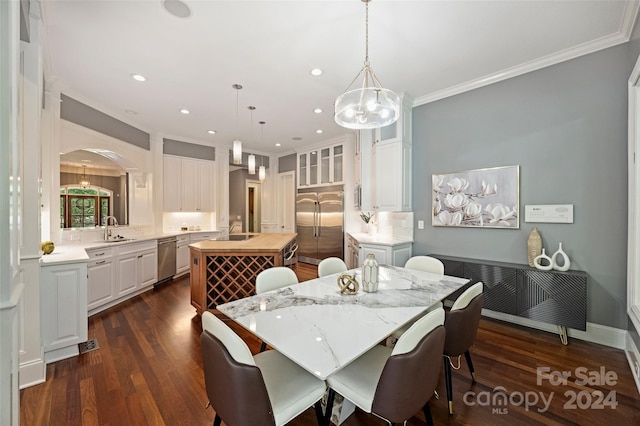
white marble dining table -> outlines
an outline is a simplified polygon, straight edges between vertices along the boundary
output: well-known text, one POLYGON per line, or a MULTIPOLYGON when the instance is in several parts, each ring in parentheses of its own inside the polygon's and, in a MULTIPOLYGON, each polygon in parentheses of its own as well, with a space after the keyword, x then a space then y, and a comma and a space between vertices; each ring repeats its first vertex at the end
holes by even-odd
MULTIPOLYGON (((465 279, 390 266, 380 266, 378 291, 373 293, 361 291, 354 295, 341 295, 337 281, 339 274, 330 275, 219 305, 217 309, 302 367, 322 379, 337 371, 382 341, 396 330, 414 319, 470 281, 465 279)), ((358 282, 362 282, 361 268, 346 272, 355 275, 358 282)))

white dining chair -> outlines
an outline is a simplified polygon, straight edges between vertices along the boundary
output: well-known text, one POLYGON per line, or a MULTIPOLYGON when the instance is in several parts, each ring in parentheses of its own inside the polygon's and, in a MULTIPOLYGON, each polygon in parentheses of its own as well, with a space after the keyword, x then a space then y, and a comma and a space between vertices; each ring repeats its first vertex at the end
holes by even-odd
POLYGON ((314 406, 319 426, 323 424, 323 415, 320 402, 326 390, 326 383, 305 370, 275 350, 271 350, 253 356, 244 341, 222 321, 208 311, 202 314, 201 348, 207 397, 215 412, 214 426, 219 426, 223 420, 227 425, 284 425, 312 406, 314 406))
MULTIPOLYGON (((273 267, 261 271, 256 277, 256 294, 261 294, 271 290, 273 290, 295 284, 299 283, 297 276, 293 270, 287 267, 273 267)), ((260 351, 263 352, 266 348, 266 343, 262 341, 260 351)))
MULTIPOLYGON (((420 271, 443 275, 444 273, 444 264, 439 259, 429 256, 419 255, 421 256, 413 256, 406 262, 404 267, 407 269, 419 270, 420 271)), ((389 339, 389 344, 391 345, 395 344, 395 341, 412 325, 410 323, 395 331, 389 339)), ((442 307, 441 303, 431 308, 426 312, 442 307)))
POLYGON ((404 267, 408 269, 418 270, 439 274, 444 274, 444 264, 439 259, 429 256, 425 256, 422 255, 418 256, 413 256, 405 263, 404 267))
POLYGON ((444 348, 445 337, 444 320, 445 314, 443 308, 438 308, 417 321, 402 335, 393 349, 378 344, 366 353, 327 378, 327 383, 330 388, 325 416, 325 425, 330 417, 335 393, 339 394, 367 413, 372 413, 391 423, 402 423, 413 416, 422 409, 428 425, 432 426, 433 422, 428 403, 436 388, 440 372, 441 355, 438 351, 444 348))
POLYGON ((256 278, 256 294, 260 294, 272 290, 298 283, 298 279, 294 271, 287 267, 283 267, 279 266, 266 269, 259 273, 256 278))
POLYGON ((322 277, 333 274, 338 273, 344 272, 348 270, 347 266, 343 260, 337 257, 330 257, 328 258, 322 259, 318 265, 318 276, 322 277))

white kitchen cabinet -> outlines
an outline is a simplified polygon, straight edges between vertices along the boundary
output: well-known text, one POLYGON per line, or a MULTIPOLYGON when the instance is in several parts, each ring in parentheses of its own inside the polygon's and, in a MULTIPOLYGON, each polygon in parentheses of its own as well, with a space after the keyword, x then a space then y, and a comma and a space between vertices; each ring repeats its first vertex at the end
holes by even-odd
POLYGON ((87 308, 89 312, 96 308, 113 300, 115 296, 115 265, 113 259, 113 249, 108 248, 104 249, 97 249, 87 250, 87 253, 91 259, 87 265, 87 308))
POLYGON ((164 189, 164 211, 180 211, 207 212, 215 210, 215 162, 164 155, 164 189))
POLYGON ((181 185, 182 183, 182 158, 165 155, 163 161, 163 177, 164 212, 165 211, 169 212, 182 210, 182 194, 183 190, 181 185))
POLYGON ((41 320, 42 340, 45 356, 45 362, 49 363, 79 354, 78 344, 88 340, 87 297, 87 262, 83 262, 46 266, 41 267, 40 291, 41 299, 41 320))
POLYGON ((189 248, 190 238, 189 234, 183 234, 177 236, 176 248, 176 273, 174 279, 189 272, 190 268, 189 256, 190 252, 189 248))
POLYGON ((373 253, 379 264, 386 265, 403 266, 412 255, 412 243, 408 242, 392 245, 388 245, 369 243, 360 243, 359 263, 361 267, 368 254, 373 253))
POLYGON ((221 231, 208 231, 204 232, 195 232, 190 234, 190 242, 192 243, 201 241, 214 239, 219 237, 223 234, 222 233, 221 231))
POLYGON ((196 207, 196 211, 205 211, 203 212, 215 211, 216 194, 215 189, 215 171, 214 162, 210 161, 198 161, 197 168, 197 178, 198 190, 197 192, 199 197, 198 204, 196 207))
POLYGON ((338 184, 343 183, 344 177, 344 162, 345 158, 344 151, 344 143, 336 143, 305 152, 299 153, 297 157, 298 164, 298 187, 309 187, 338 184))
POLYGON ((360 249, 359 243, 357 239, 352 236, 348 233, 345 235, 347 236, 346 240, 347 240, 345 261, 347 265, 348 269, 352 269, 360 267, 359 259, 360 249))
POLYGON ((407 94, 401 94, 400 96, 401 100, 400 111, 398 120, 390 125, 376 129, 375 128, 374 135, 376 142, 382 144, 403 141, 410 144, 412 143, 412 108, 413 100, 407 94))
POLYGON ((411 211, 412 207, 411 152, 411 145, 401 141, 383 144, 378 144, 374 147, 375 153, 375 165, 376 175, 374 191, 374 210, 379 211, 411 211))
POLYGON ((411 126, 412 100, 405 95, 401 95, 402 103, 400 117, 396 123, 379 129, 360 131, 360 154, 361 210, 368 211, 411 211, 412 207, 412 133, 411 126))
POLYGON ((157 282, 157 240, 153 240, 114 245, 109 247, 99 247, 86 250, 90 259, 87 265, 87 309, 89 315, 93 315, 140 293, 153 285, 157 282))
POLYGON ((157 282, 157 240, 124 245, 117 247, 116 266, 116 292, 115 297, 119 298, 135 291, 151 286, 157 282))
POLYGON ((181 208, 182 211, 196 211, 199 203, 198 197, 197 178, 197 169, 198 161, 193 159, 183 158, 181 161, 181 191, 182 195, 181 208))

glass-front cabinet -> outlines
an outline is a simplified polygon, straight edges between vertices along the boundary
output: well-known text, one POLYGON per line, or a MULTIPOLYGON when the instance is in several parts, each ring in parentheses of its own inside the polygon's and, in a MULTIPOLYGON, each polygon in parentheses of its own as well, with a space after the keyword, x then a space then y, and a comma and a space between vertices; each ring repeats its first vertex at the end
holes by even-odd
POLYGON ((342 143, 319 148, 298 154, 298 187, 308 187, 328 185, 343 183, 344 146, 342 143))

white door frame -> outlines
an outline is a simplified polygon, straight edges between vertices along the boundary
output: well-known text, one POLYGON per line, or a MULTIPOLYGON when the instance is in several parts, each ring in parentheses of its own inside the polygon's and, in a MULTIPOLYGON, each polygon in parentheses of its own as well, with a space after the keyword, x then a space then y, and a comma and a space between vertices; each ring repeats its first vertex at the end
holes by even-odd
POLYGON ((638 280, 640 264, 637 260, 638 250, 640 243, 640 235, 637 230, 640 223, 640 212, 637 205, 640 198, 638 183, 640 179, 635 159, 636 152, 640 151, 640 110, 638 106, 640 102, 640 59, 639 57, 629 79, 628 90, 628 215, 628 236, 627 299, 627 311, 636 329, 640 331, 640 284, 638 280))
POLYGON ((277 220, 278 232, 293 233, 295 232, 295 195, 296 188, 295 171, 290 171, 277 174, 277 220))
POLYGON ((250 219, 249 212, 249 205, 248 201, 249 189, 253 187, 255 196, 254 203, 254 232, 261 232, 262 190, 262 183, 258 180, 248 180, 248 178, 245 182, 245 228, 245 232, 249 232, 249 223, 250 219))

